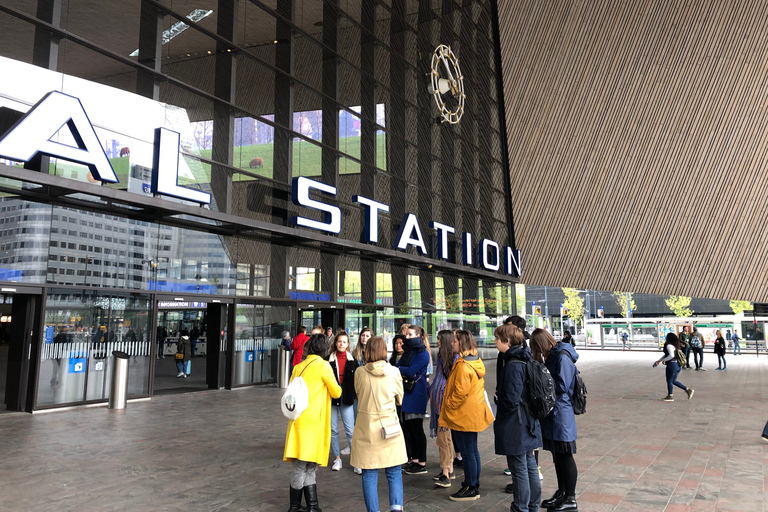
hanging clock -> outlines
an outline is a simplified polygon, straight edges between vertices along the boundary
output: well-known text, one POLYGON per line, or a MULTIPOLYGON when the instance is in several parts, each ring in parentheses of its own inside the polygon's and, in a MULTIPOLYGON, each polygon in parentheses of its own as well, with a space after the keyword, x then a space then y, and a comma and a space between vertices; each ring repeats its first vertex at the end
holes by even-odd
POLYGON ((440 44, 434 51, 431 62, 431 84, 428 91, 433 94, 436 105, 441 114, 441 122, 447 122, 451 124, 458 124, 463 114, 465 97, 463 79, 458 60, 449 46, 440 44))

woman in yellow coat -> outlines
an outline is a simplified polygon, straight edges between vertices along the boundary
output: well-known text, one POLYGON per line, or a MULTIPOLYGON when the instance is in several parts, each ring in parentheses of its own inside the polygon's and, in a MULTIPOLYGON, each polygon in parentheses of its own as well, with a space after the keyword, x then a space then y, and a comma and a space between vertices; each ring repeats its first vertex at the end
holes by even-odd
POLYGON ((289 512, 299 512, 303 493, 311 512, 319 512, 315 474, 318 467, 327 465, 331 437, 330 422, 331 398, 340 398, 342 389, 337 382, 331 366, 324 358, 329 353, 329 340, 324 334, 313 334, 303 347, 304 361, 294 367, 291 379, 301 375, 307 386, 309 399, 308 406, 296 420, 289 422, 287 430, 284 457, 284 461, 293 461, 293 470, 290 486, 290 505, 289 512))
POLYGON ((456 449, 462 454, 465 476, 459 491, 449 497, 454 501, 466 501, 475 500, 480 497, 479 490, 480 458, 477 446, 477 434, 490 426, 494 420, 492 412, 487 404, 484 386, 485 367, 478 355, 476 343, 471 333, 465 330, 456 330, 452 344, 453 351, 460 356, 456 361, 446 384, 439 420, 439 426, 452 429, 455 439, 456 449))

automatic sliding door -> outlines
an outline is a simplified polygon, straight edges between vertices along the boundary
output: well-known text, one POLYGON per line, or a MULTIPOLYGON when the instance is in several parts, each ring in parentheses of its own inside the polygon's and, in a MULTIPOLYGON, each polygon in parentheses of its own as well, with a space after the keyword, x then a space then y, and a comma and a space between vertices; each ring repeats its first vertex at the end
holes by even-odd
POLYGON ((238 303, 236 307, 236 320, 234 366, 232 386, 237 386, 258 383, 274 382, 277 374, 278 353, 283 332, 288 332, 291 336, 295 336, 294 319, 297 313, 294 306, 251 302, 238 303))

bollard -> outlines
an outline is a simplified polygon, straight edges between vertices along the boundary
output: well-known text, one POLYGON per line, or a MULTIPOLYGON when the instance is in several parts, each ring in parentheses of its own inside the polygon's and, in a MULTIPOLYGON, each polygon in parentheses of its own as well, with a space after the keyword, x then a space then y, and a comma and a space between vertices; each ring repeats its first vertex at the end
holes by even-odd
POLYGON ((125 409, 127 402, 128 376, 128 366, 130 355, 121 351, 112 351, 113 358, 112 375, 108 406, 109 409, 125 409))
POLYGON ((278 371, 277 386, 283 389, 287 388, 291 374, 291 350, 284 346, 281 346, 281 350, 278 351, 278 371))

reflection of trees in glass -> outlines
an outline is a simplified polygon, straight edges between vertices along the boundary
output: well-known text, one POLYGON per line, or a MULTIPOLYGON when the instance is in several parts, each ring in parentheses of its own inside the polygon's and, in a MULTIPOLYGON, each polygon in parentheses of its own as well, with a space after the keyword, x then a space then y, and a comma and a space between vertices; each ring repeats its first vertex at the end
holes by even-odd
POLYGON ((674 314, 678 317, 687 317, 693 315, 693 310, 688 307, 691 302, 691 297, 677 296, 671 296, 664 300, 666 304, 674 314))
POLYGON ((210 149, 212 148, 213 120, 203 120, 205 121, 192 122, 193 133, 198 149, 203 150, 210 149))

